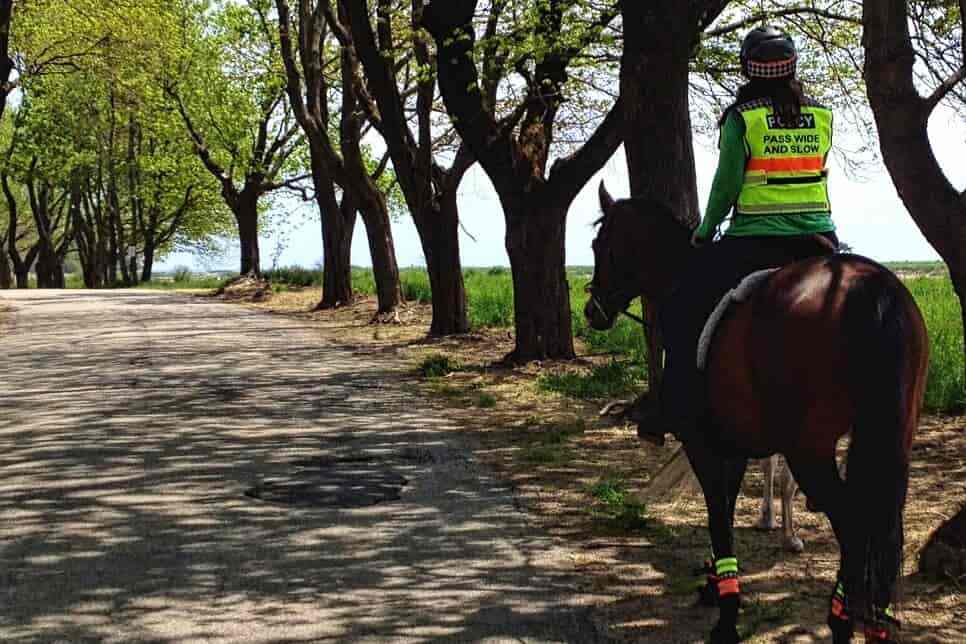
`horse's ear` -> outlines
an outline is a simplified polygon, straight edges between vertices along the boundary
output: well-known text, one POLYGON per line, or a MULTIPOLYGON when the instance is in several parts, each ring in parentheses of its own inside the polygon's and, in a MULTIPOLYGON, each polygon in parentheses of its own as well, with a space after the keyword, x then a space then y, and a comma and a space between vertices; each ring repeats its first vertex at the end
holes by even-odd
POLYGON ((614 200, 606 188, 604 180, 602 180, 599 187, 599 196, 602 212, 604 216, 608 215, 615 203, 614 200))

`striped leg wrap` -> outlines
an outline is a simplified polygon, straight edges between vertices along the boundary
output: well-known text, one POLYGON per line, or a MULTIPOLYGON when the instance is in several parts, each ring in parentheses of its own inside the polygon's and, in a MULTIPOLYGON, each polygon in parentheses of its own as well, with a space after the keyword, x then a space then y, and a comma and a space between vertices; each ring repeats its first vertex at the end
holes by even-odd
POLYGON ((836 584, 831 600, 830 612, 832 617, 842 621, 850 621, 850 617, 847 608, 847 601, 843 583, 839 580, 836 584))
POLYGON ((867 642, 878 642, 889 643, 898 641, 898 635, 901 628, 901 623, 896 617, 894 611, 889 607, 882 609, 876 607, 873 612, 873 618, 865 626, 865 638, 867 642))
POLYGON ((715 561, 714 572, 716 580, 719 597, 724 598, 730 596, 735 596, 740 594, 739 576, 738 569, 738 562, 737 558, 731 557, 719 559, 715 561))

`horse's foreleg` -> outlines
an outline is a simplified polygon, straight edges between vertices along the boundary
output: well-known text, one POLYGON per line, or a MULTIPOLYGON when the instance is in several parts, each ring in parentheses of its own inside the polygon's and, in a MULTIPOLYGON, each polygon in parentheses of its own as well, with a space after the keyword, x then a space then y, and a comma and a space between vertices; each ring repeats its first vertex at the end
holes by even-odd
POLYGON ((774 513, 774 487, 775 471, 777 464, 778 456, 776 455, 759 461, 763 471, 763 492, 761 508, 761 515, 756 527, 761 530, 772 530, 778 528, 774 513))
POLYGON ((798 487, 790 468, 786 466, 781 474, 780 487, 782 494, 782 513, 783 547, 787 552, 800 553, 804 551, 804 544, 801 538, 797 537, 793 509, 793 500, 798 487))
POLYGON ((712 569, 709 581, 715 586, 720 612, 719 620, 711 635, 711 641, 717 644, 730 644, 738 642, 737 621, 740 599, 738 563, 734 550, 733 533, 733 524, 736 501, 747 463, 745 459, 723 460, 702 446, 696 447, 688 445, 686 451, 703 490, 708 510, 709 528, 712 545, 712 569))

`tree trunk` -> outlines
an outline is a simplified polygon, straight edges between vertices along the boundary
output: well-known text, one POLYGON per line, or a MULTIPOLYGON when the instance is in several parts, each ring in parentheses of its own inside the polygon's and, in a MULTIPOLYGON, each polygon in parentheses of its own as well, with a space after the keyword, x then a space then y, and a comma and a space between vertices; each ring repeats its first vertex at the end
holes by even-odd
POLYGON ((29 288, 29 268, 25 268, 21 269, 15 269, 16 285, 16 289, 25 289, 29 288))
POLYGON ((652 198, 665 203, 686 223, 697 226, 700 211, 697 189, 689 99, 689 65, 696 28, 687 10, 682 10, 680 0, 656 0, 652 2, 637 2, 625 3, 623 12, 625 37, 620 79, 626 131, 647 134, 625 137, 625 148, 628 163, 632 196, 652 198))
POLYGON ((456 190, 451 190, 442 194, 439 209, 414 217, 427 265, 431 288, 433 317, 430 332, 430 336, 444 336, 469 332, 466 292, 462 272, 458 234, 459 220, 456 190))
POLYGON ((13 285, 13 274, 11 270, 8 253, 6 249, 6 240, 3 240, 0 244, 0 289, 10 289, 13 285))
POLYGON ((47 289, 61 289, 65 287, 65 278, 62 259, 54 252, 47 248, 43 248, 38 257, 35 267, 35 272, 37 280, 37 287, 47 289))
POLYGON ((243 193, 240 197, 234 212, 238 229, 241 259, 240 274, 257 276, 261 275, 260 264, 258 230, 258 206, 257 197, 243 193))
POLYGON ((322 151, 313 151, 313 177, 320 214, 323 243, 323 296, 316 308, 319 310, 332 309, 352 304, 354 297, 351 278, 351 244, 358 211, 346 194, 341 205, 336 196, 335 185, 321 163, 322 151))
MULTIPOLYGON (((690 47, 695 35, 696 25, 676 0, 659 0, 648 3, 625 3, 623 11, 625 38, 620 77, 625 126, 628 132, 647 132, 646 136, 624 137, 632 196, 650 198, 667 204, 685 224, 697 226, 700 216, 689 102, 690 47)), ((658 390, 663 373, 663 339, 649 314, 652 335, 647 338, 648 350, 646 354, 649 378, 648 396, 658 390)), ((646 309, 650 312, 651 307, 645 302, 646 309)))
POLYGON ((506 360, 521 363, 535 360, 554 359, 573 359, 575 355, 572 333, 572 315, 570 305, 570 294, 565 267, 565 241, 567 206, 549 204, 533 197, 514 208, 504 201, 504 208, 507 218, 506 246, 511 264, 514 292, 516 347, 506 360))
POLYGON ((141 282, 146 283, 150 282, 153 276, 153 265, 155 253, 155 249, 153 240, 149 239, 145 241, 144 252, 144 256, 142 269, 141 282))
POLYGON ((397 321, 398 315, 397 310, 403 299, 388 210, 382 195, 372 195, 377 198, 370 199, 360 210, 367 234, 372 262, 378 305, 376 321, 397 321))

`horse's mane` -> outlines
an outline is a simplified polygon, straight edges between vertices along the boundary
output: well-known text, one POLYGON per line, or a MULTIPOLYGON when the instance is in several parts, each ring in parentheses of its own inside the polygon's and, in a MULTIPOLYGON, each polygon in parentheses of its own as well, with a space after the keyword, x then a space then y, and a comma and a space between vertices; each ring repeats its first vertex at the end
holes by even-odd
MULTIPOLYGON (((693 230, 692 228, 681 220, 666 203, 656 199, 645 197, 632 197, 615 201, 611 211, 619 207, 629 207, 642 216, 654 216, 655 214, 672 222, 684 233, 690 236, 693 230)), ((594 221, 594 226, 598 227, 604 223, 608 217, 609 213, 603 212, 600 218, 594 221)))

